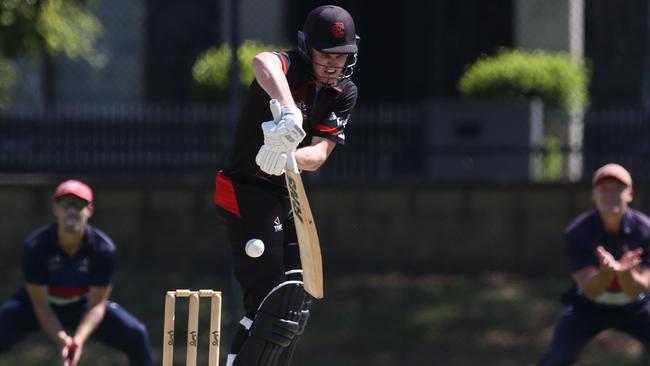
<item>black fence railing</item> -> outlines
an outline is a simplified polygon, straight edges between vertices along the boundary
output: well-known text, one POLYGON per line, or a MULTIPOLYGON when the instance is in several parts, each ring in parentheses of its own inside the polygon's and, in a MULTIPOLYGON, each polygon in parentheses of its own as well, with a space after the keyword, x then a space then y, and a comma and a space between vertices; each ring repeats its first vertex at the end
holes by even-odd
MULTIPOLYGON (((56 108, 43 111, 10 111, 0 113, 0 174, 115 175, 136 179, 143 176, 178 175, 212 175, 216 169, 225 166, 232 141, 234 123, 228 118, 228 106, 152 107, 80 107, 56 108)), ((360 181, 439 181, 445 177, 439 166, 451 167, 468 166, 464 175, 450 175, 451 180, 487 180, 490 175, 473 175, 472 167, 481 164, 497 167, 505 172, 512 171, 510 164, 514 159, 524 164, 520 176, 504 175, 506 181, 530 181, 526 164, 542 161, 550 152, 540 143, 523 143, 512 139, 493 143, 480 136, 480 131, 463 121, 454 133, 466 139, 462 144, 435 139, 437 119, 426 102, 404 105, 359 106, 348 124, 346 146, 336 149, 328 162, 319 173, 310 175, 312 179, 349 182, 360 181)), ((630 109, 591 110, 584 117, 583 177, 587 177, 601 164, 611 161, 620 162, 629 168, 638 181, 650 181, 650 130, 648 120, 640 110, 630 109)), ((564 146, 559 149, 565 152, 570 148, 564 146)))
POLYGON ((61 108, 36 112, 25 111, 4 113, 0 117, 0 172, 5 173, 41 173, 94 175, 99 174, 123 174, 131 176, 177 174, 191 174, 214 170, 216 165, 225 162, 229 126, 226 107, 193 106, 189 107, 121 107, 87 108, 61 108))
POLYGON ((613 108, 606 110, 590 110, 585 117, 584 145, 583 152, 586 171, 592 172, 605 162, 618 162, 630 170, 633 176, 639 180, 650 182, 650 116, 639 108, 613 108))

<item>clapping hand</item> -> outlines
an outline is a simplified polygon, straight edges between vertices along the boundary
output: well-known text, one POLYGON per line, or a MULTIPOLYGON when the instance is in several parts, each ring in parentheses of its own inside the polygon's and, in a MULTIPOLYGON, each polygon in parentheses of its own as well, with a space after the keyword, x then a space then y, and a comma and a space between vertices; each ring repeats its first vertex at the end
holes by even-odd
POLYGON ((600 263, 600 268, 607 271, 618 272, 625 272, 629 271, 637 266, 641 263, 641 257, 643 253, 643 248, 638 248, 631 250, 624 250, 623 255, 617 260, 613 257, 614 256, 601 246, 596 247, 596 253, 600 263))

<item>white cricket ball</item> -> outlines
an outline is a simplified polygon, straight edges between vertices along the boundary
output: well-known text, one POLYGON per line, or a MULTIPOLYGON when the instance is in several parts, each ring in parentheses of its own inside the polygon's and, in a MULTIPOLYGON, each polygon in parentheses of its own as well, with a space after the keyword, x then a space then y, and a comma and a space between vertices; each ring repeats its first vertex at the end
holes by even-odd
POLYGON ((245 251, 248 256, 254 258, 260 257, 263 253, 265 249, 265 247, 263 241, 259 239, 251 239, 246 243, 245 247, 245 251))

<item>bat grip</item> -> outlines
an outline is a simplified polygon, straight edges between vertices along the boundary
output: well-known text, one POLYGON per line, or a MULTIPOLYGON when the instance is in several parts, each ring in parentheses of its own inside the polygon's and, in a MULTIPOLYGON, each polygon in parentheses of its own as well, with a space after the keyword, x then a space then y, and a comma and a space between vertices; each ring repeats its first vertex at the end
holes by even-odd
POLYGON ((296 174, 300 173, 299 172, 298 165, 295 156, 295 151, 291 151, 288 157, 287 158, 286 169, 296 174))
POLYGON ((274 122, 279 122, 281 115, 281 106, 278 100, 276 99, 271 99, 269 103, 269 105, 273 118, 274 122))

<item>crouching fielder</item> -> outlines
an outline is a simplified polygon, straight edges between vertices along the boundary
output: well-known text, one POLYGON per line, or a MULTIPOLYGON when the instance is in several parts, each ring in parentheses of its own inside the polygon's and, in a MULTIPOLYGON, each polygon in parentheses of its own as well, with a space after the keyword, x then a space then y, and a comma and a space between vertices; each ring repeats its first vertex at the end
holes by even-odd
POLYGON ((289 365, 296 342, 306 326, 311 299, 304 291, 299 251, 289 198, 283 175, 287 164, 293 164, 293 157, 300 170, 315 171, 324 163, 336 145, 345 143, 344 129, 357 98, 357 86, 350 80, 356 61, 358 38, 353 20, 348 11, 336 6, 325 5, 316 8, 310 12, 299 35, 298 48, 287 52, 263 52, 254 57, 253 64, 256 79, 252 84, 236 130, 235 141, 228 168, 218 172, 216 180, 215 202, 226 224, 231 244, 235 275, 242 288, 245 315, 234 338, 227 365, 262 366, 289 365), (279 115, 272 116, 268 105, 273 98, 282 106, 279 115))
POLYGON ((619 164, 606 164, 593 174, 592 199, 596 208, 580 215, 565 230, 566 244, 565 248, 573 274, 574 285, 562 296, 564 307, 557 324, 550 346, 539 362, 538 366, 553 366, 570 365, 577 361, 585 345, 604 329, 615 329, 625 332, 634 337, 644 345, 646 354, 642 365, 650 365, 650 360, 647 356, 650 345, 650 304, 648 300, 650 284, 650 218, 644 214, 627 206, 633 199, 633 181, 628 171, 619 164))
POLYGON ((67 180, 58 186, 52 198, 52 207, 56 222, 36 230, 24 242, 22 264, 24 284, 15 295, 0 307, 0 353, 7 351, 40 328, 53 340, 60 350, 61 363, 65 366, 76 366, 82 356, 84 347, 89 337, 123 352, 127 357, 131 366, 153 366, 153 355, 145 325, 117 303, 110 301, 116 247, 108 235, 88 223, 95 209, 92 189, 84 183, 76 180, 67 180))

